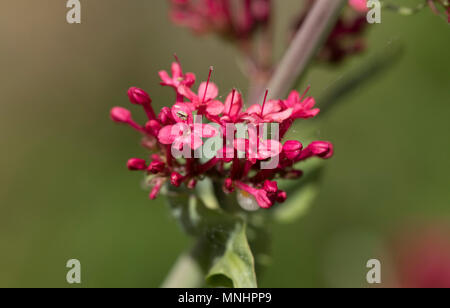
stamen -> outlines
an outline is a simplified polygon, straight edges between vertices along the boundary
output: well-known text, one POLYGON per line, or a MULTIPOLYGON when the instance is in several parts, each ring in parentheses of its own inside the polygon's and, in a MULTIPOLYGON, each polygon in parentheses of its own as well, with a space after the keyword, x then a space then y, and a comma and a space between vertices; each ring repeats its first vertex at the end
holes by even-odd
POLYGON ((261 117, 263 117, 264 111, 265 106, 268 95, 269 90, 266 90, 264 99, 261 111, 261 117))
POLYGON ((174 53, 174 57, 177 63, 181 65, 181 63, 176 53, 174 53))
POLYGON ((232 92, 232 97, 230 105, 228 112, 229 115, 231 112, 234 101, 236 90, 237 89, 233 89, 232 92))
POLYGON ((306 89, 305 91, 300 98, 300 103, 302 101, 311 88, 310 84, 306 89))
POLYGON ((203 104, 204 102, 205 101, 208 89, 211 78, 212 73, 214 69, 211 65, 209 72, 209 74, 206 86, 205 91, 202 102, 203 104))

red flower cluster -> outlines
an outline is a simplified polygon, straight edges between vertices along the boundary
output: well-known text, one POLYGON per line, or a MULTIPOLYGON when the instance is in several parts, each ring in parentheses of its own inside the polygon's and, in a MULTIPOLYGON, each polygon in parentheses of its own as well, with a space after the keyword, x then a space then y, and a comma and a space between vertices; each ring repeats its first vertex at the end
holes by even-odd
POLYGON ((197 33, 202 34, 210 32, 215 32, 232 39, 246 39, 258 27, 267 23, 270 16, 270 12, 271 0, 243 0, 232 5, 230 0, 170 0, 171 5, 170 16, 173 22, 179 25, 187 27, 197 33))
POLYGON ((294 164, 312 157, 327 159, 333 155, 332 143, 317 141, 304 148, 299 141, 290 140, 281 145, 281 141, 296 119, 306 119, 316 116, 319 112, 312 97, 305 98, 307 91, 301 96, 294 90, 286 100, 264 100, 263 106, 256 104, 244 111, 242 95, 237 91, 232 89, 224 103, 217 99, 219 91, 216 85, 210 81, 212 69, 207 81, 200 84, 197 91, 193 90, 195 75, 191 73, 184 73, 178 61, 172 64, 172 77, 165 71, 160 72, 161 84, 172 87, 176 94, 176 103, 170 108, 164 106, 157 116, 151 105, 152 101, 146 92, 134 87, 129 89, 128 94, 131 103, 142 106, 148 118, 146 125, 139 125, 132 119, 131 114, 127 109, 116 107, 111 110, 111 117, 115 122, 124 123, 143 134, 144 138, 142 144, 153 152, 149 161, 135 158, 128 160, 128 169, 133 170, 141 170, 152 176, 149 183, 152 187, 150 199, 156 198, 164 183, 168 182, 177 187, 184 183, 189 188, 194 188, 199 180, 207 176, 214 180, 223 182, 223 188, 226 193, 231 193, 236 189, 255 200, 261 208, 269 208, 277 202, 284 202, 287 194, 278 188, 275 178, 285 178, 294 179, 301 176, 302 172, 294 168, 294 164), (188 152, 194 154, 205 144, 205 138, 219 137, 220 146, 207 161, 202 161, 195 155, 190 155, 180 158, 174 156, 174 150, 188 149, 188 152), (279 129, 278 138, 264 139, 262 127, 268 123, 275 124, 279 129), (248 126, 247 136, 237 136, 236 125, 248 126), (276 162, 270 169, 263 166, 271 160, 276 162), (198 117, 206 118, 209 123, 197 122, 198 117))

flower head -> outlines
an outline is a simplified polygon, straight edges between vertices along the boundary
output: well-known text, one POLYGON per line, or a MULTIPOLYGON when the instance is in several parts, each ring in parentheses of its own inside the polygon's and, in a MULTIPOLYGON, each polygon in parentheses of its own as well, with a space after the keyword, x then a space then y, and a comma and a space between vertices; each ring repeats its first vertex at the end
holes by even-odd
POLYGON ((296 120, 314 117, 320 112, 314 105, 314 99, 293 91, 286 100, 265 100, 261 105, 256 104, 245 110, 241 93, 234 89, 228 94, 224 103, 219 100, 219 88, 211 80, 211 69, 207 81, 200 83, 198 90, 194 93, 194 74, 182 72, 178 61, 172 65, 172 77, 160 72, 163 81, 162 85, 173 88, 178 98, 172 107, 163 107, 157 117, 152 109, 150 96, 143 90, 132 87, 128 92, 129 100, 133 104, 142 106, 150 119, 142 126, 132 120, 131 111, 117 106, 111 110, 111 117, 115 122, 127 124, 144 135, 143 145, 153 151, 148 164, 146 159, 132 158, 127 163, 129 170, 139 170, 148 174, 148 183, 151 187, 150 199, 156 198, 165 184, 177 187, 183 185, 188 189, 194 189, 198 182, 208 177, 216 181, 220 181, 226 194, 236 193, 240 203, 245 210, 267 209, 286 200, 288 194, 278 188, 277 178, 294 179, 301 176, 302 172, 294 168, 294 164, 312 157, 327 159, 333 155, 332 143, 317 141, 313 142, 304 149, 301 141, 291 140, 281 143, 284 134, 296 120), (266 136, 265 127, 266 123, 278 125, 282 131, 278 137, 266 136), (196 157, 197 152, 203 153, 204 147, 210 141, 215 141, 207 161, 202 161, 196 157), (246 129, 244 135, 239 135, 238 125, 246 129), (269 169, 264 166, 273 160, 274 164, 269 169), (182 157, 177 156, 178 151, 182 153, 182 157), (230 135, 232 140, 227 140, 230 135))

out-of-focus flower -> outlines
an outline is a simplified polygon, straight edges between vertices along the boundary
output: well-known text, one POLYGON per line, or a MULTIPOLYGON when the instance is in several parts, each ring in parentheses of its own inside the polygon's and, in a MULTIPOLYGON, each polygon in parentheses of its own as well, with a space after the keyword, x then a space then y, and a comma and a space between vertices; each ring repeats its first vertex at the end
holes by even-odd
POLYGON ((450 288, 450 231, 448 227, 443 227, 438 225, 436 226, 417 229, 415 225, 415 231, 403 234, 396 240, 392 250, 395 263, 394 262, 399 287, 408 288, 450 288))
POLYGON ((233 89, 226 98, 225 104, 218 100, 219 89, 211 80, 211 70, 207 81, 201 83, 196 93, 192 90, 194 78, 192 73, 183 73, 178 61, 172 65, 172 78, 165 73, 159 73, 163 80, 162 85, 173 88, 178 98, 173 107, 164 107, 156 116, 151 104, 150 96, 143 90, 131 87, 128 93, 131 103, 143 106, 149 118, 144 127, 133 121, 129 110, 119 107, 112 108, 111 117, 115 122, 129 125, 144 135, 143 145, 153 151, 148 164, 144 159, 134 158, 128 161, 128 169, 133 170, 140 170, 148 174, 148 183, 151 187, 150 198, 155 199, 165 183, 178 187, 184 184, 188 189, 194 189, 198 181, 206 177, 223 182, 224 192, 228 194, 236 192, 243 208, 254 211, 255 207, 267 209, 286 200, 287 193, 278 189, 276 178, 295 179, 302 175, 302 171, 294 169, 294 164, 312 157, 327 159, 334 155, 331 143, 318 141, 311 143, 305 150, 299 141, 287 141, 283 146, 280 141, 295 120, 308 118, 316 116, 320 110, 314 108, 314 98, 305 98, 306 92, 301 96, 294 90, 287 100, 264 101, 262 105, 256 104, 244 111, 242 95, 233 89), (215 149, 212 158, 205 162, 190 156, 179 159, 173 155, 173 150, 193 153, 205 144, 205 139, 218 137, 223 147, 215 149), (262 127, 266 123, 277 123, 283 131, 278 139, 266 139, 262 127), (248 135, 234 138, 230 145, 227 138, 229 126, 236 132, 236 125, 246 125, 248 135), (269 170, 263 169, 262 164, 278 158, 278 162, 269 170), (198 116, 205 116, 210 123, 197 122, 198 116))
POLYGON ((175 24, 186 27, 198 34, 212 33, 216 33, 228 39, 237 40, 246 40, 259 27, 267 24, 271 13, 271 0, 242 0, 232 4, 230 0, 169 0, 171 5, 170 14, 171 19, 175 24))
MULTIPOLYGON (((364 33, 368 25, 366 17, 366 10, 363 10, 365 0, 351 0, 350 3, 352 9, 345 12, 338 20, 324 44, 318 55, 318 60, 324 62, 335 63, 339 63, 349 56, 352 55, 358 54, 365 50, 365 46, 364 33)), ((307 0, 305 5, 300 14, 295 25, 294 30, 297 31, 301 26, 305 20, 313 5, 315 0, 307 0)))
POLYGON ((349 5, 356 11, 364 13, 368 11, 367 2, 367 0, 349 0, 349 5))

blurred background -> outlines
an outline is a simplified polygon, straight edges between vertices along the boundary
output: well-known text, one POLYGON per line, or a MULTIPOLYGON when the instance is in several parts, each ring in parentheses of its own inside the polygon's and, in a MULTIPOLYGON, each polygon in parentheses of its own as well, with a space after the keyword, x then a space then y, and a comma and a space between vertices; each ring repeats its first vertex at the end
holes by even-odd
MULTIPOLYGON (((214 37, 196 37, 168 22, 166 1, 82 0, 82 25, 67 25, 65 1, 49 0, 34 1, 16 0, 0 4, 0 149, 0 287, 66 287, 66 261, 74 258, 82 261, 82 287, 158 287, 177 258, 191 243, 171 217, 163 199, 150 201, 141 186, 141 174, 130 173, 125 165, 128 158, 144 156, 145 151, 139 146, 139 136, 129 129, 117 126, 109 120, 109 108, 118 105, 128 106, 126 91, 131 86, 142 87, 150 93, 157 108, 172 103, 172 90, 159 87, 158 70, 169 68, 176 51, 186 71, 195 72, 200 79, 206 79, 210 65, 215 67, 214 79, 224 96, 233 87, 246 91, 247 83, 236 62, 237 53, 233 47, 214 37)), ((369 287, 366 281, 368 259, 378 258, 382 263, 384 286, 408 286, 421 277, 414 269, 421 269, 432 284, 438 281, 449 283, 450 272, 448 247, 450 210, 449 73, 449 25, 426 9, 416 16, 406 18, 384 11, 381 24, 371 26, 367 34, 368 52, 336 67, 318 65, 309 71, 306 82, 312 86, 312 95, 319 96, 351 70, 364 64, 372 53, 384 52, 395 41, 403 46, 405 53, 399 61, 356 90, 321 120, 316 136, 333 142, 337 148, 335 157, 328 161, 322 192, 312 208, 297 223, 275 226, 272 264, 261 280, 261 287, 369 287)), ((281 56, 285 46, 285 29, 301 5, 298 0, 277 1, 277 57, 281 56)), ((143 120, 143 113, 133 108, 136 119, 143 120)), ((295 136, 302 140, 302 132, 300 128, 295 136)))

